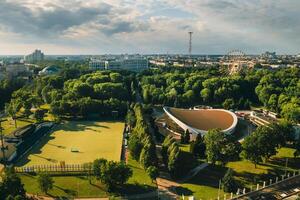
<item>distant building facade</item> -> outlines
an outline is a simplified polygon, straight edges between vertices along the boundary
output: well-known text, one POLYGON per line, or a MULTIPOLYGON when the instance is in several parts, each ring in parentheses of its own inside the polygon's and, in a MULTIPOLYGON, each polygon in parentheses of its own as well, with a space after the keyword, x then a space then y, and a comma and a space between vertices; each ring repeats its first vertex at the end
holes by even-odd
POLYGON ((28 55, 24 56, 24 62, 29 63, 31 63, 40 61, 44 60, 44 52, 43 54, 41 50, 35 50, 33 53, 28 55))
POLYGON ((28 68, 29 67, 26 67, 24 63, 18 62, 11 62, 13 63, 9 63, 5 65, 5 72, 8 78, 11 78, 19 76, 28 76, 32 73, 31 72, 28 68))
POLYGON ((136 71, 140 71, 144 70, 148 68, 148 59, 141 57, 126 57, 124 58, 115 59, 109 60, 98 60, 92 59, 89 64, 90 69, 95 70, 123 70, 136 71))
POLYGON ((105 61, 101 60, 93 59, 89 62, 89 65, 90 69, 97 70, 104 70, 105 68, 105 61))
POLYGON ((271 52, 267 51, 265 52, 260 56, 263 58, 273 59, 276 58, 276 52, 271 52))

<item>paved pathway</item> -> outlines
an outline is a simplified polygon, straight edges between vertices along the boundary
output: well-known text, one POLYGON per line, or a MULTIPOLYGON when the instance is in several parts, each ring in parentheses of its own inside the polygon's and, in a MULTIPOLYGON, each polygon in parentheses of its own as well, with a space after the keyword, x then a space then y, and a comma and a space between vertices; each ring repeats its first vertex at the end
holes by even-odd
POLYGON ((171 178, 168 172, 166 172, 160 171, 160 175, 159 176, 156 180, 159 192, 159 198, 161 199, 168 200, 179 199, 179 197, 176 193, 176 188, 180 186, 179 184, 171 180, 171 178))

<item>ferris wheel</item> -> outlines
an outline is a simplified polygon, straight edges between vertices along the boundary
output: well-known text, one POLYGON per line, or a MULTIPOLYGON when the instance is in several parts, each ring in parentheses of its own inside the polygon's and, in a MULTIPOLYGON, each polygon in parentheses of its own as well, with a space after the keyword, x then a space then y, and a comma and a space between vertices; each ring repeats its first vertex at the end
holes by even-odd
POLYGON ((239 50, 232 50, 230 51, 225 55, 225 59, 228 60, 241 60, 245 59, 246 55, 243 51, 239 50))

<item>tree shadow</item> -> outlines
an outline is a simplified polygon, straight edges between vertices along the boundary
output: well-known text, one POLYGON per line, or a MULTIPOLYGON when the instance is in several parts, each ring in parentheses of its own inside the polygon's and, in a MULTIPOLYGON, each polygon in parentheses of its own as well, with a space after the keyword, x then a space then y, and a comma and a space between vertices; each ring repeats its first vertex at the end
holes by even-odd
POLYGON ((190 179, 183 183, 185 183, 197 185, 202 185, 210 187, 218 188, 219 186, 219 180, 223 178, 228 168, 223 166, 217 165, 209 165, 209 166, 199 172, 197 175, 190 179))
POLYGON ((73 197, 77 196, 78 194, 78 192, 74 190, 63 188, 59 186, 55 185, 54 186, 54 187, 62 191, 67 195, 73 197))
MULTIPOLYGON (((300 158, 289 158, 288 161, 287 166, 290 168, 297 170, 299 169, 300 158)), ((268 161, 270 164, 275 165, 281 166, 281 168, 286 165, 286 158, 279 158, 275 157, 277 158, 273 158, 268 161)))
POLYGON ((106 122, 108 121, 103 121, 99 122, 95 121, 87 121, 79 120, 81 121, 76 121, 72 120, 74 121, 66 121, 62 123, 62 124, 57 127, 57 130, 62 130, 66 132, 81 132, 87 130, 96 130, 90 127, 102 128, 109 129, 111 128, 109 127, 104 125, 98 124, 102 122, 106 122))
POLYGON ((147 185, 139 184, 140 183, 137 183, 133 184, 126 184, 121 187, 117 187, 113 192, 113 194, 121 196, 132 195, 141 194, 154 191, 156 190, 156 187, 151 186, 147 185))
POLYGON ((177 194, 180 195, 189 196, 193 195, 194 192, 187 188, 180 186, 175 188, 177 194))

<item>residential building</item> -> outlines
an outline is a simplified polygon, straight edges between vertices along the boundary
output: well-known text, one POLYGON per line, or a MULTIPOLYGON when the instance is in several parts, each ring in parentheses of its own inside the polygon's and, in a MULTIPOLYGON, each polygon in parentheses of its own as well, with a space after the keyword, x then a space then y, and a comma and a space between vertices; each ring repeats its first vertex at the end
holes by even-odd
POLYGON ((148 68, 148 59, 141 57, 121 57, 123 58, 112 59, 102 60, 98 60, 92 59, 89 64, 90 69, 97 70, 124 70, 137 71, 141 71, 148 68))
POLYGON ((35 50, 34 52, 28 55, 24 56, 24 62, 29 63, 37 62, 40 61, 44 60, 44 52, 43 54, 41 50, 35 50))
POLYGON ((89 63, 89 67, 94 70, 104 70, 105 68, 105 61, 102 60, 92 59, 91 60, 89 63))

